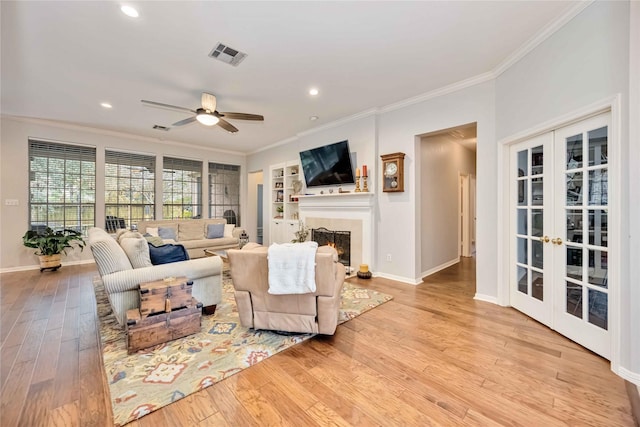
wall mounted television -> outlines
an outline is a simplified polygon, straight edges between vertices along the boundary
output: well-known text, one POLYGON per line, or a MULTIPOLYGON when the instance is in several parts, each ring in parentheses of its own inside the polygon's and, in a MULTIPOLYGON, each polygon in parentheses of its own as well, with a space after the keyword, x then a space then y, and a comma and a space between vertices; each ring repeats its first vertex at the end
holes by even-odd
POLYGON ((300 152, 301 164, 307 187, 331 186, 332 185, 354 184, 355 182, 348 141, 346 140, 300 152))

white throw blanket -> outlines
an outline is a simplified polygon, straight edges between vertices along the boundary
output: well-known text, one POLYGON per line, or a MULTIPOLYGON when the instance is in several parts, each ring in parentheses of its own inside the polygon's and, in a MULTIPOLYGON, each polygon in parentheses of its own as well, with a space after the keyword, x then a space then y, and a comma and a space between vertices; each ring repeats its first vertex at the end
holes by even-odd
POLYGON ((297 294, 312 293, 316 291, 315 274, 315 258, 318 246, 317 242, 305 242, 299 243, 272 244, 268 249, 269 285, 269 294, 297 294))

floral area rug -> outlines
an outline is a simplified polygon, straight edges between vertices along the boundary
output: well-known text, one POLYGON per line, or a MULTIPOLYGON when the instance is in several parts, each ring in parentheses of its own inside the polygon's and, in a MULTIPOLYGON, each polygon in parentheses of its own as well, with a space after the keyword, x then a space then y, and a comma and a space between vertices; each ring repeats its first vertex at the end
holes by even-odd
MULTIPOLYGON (((213 316, 203 316, 199 333, 129 355, 127 353, 124 329, 118 325, 113 315, 101 280, 97 278, 94 283, 98 311, 103 359, 113 410, 114 424, 121 426, 239 372, 287 348, 313 337, 313 333, 284 336, 268 331, 261 331, 245 328, 240 325, 233 293, 233 288, 229 273, 224 271, 222 300, 213 316)), ((390 295, 344 283, 338 323, 343 323, 391 299, 390 295)))

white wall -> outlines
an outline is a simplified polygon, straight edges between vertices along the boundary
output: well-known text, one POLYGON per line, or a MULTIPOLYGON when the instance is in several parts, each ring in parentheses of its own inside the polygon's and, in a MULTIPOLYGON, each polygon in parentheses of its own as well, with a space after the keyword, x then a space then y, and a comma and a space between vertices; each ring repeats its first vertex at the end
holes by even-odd
POLYGON ((460 173, 475 175, 475 152, 465 148, 448 135, 437 135, 422 138, 420 148, 421 162, 419 174, 421 185, 421 191, 419 197, 421 212, 419 233, 421 246, 421 277, 459 260, 459 201, 460 173))
MULTIPOLYGON (((204 169, 208 168, 208 162, 215 162, 240 165, 242 173, 241 186, 241 207, 246 205, 246 179, 245 156, 240 154, 232 154, 198 148, 190 145, 175 143, 169 144, 147 138, 140 138, 124 134, 74 126, 61 126, 40 121, 14 119, 3 117, 1 121, 0 146, 0 267, 4 271, 37 265, 38 261, 33 249, 25 248, 22 244, 22 236, 28 227, 29 168, 28 157, 28 138, 34 138, 95 146, 97 150, 96 187, 96 226, 103 226, 105 222, 104 201, 104 152, 106 148, 128 150, 156 155, 159 163, 163 155, 202 160, 204 169), (3 201, 7 199, 18 199, 19 206, 6 206, 3 201)), ((63 263, 92 260, 91 251, 85 249, 82 253, 75 251, 63 258, 63 263)), ((158 206, 161 200, 162 178, 161 174, 156 174, 156 218, 160 219, 162 213, 158 206)), ((203 196, 204 214, 208 216, 208 186, 206 184, 203 196)))
POLYGON ((619 255, 622 268, 618 283, 622 303, 620 339, 620 366, 630 372, 634 373, 636 382, 640 382, 640 311, 637 261, 640 257, 640 250, 635 249, 633 259, 630 254, 634 244, 638 247, 640 215, 630 204, 630 195, 631 183, 640 182, 640 170, 638 166, 638 131, 634 131, 636 140, 629 141, 631 123, 638 120, 637 116, 629 120, 629 57, 637 57, 640 44, 636 39, 635 52, 630 50, 630 11, 634 11, 631 22, 640 23, 637 4, 631 10, 629 2, 594 2, 571 21, 496 79, 496 133, 500 139, 521 133, 602 100, 621 94, 621 122, 613 124, 612 129, 619 134, 620 145, 614 148, 620 153, 620 187, 616 189, 621 201, 620 221, 610 225, 620 227, 622 244, 619 255))
POLYGON ((498 140, 543 122, 560 116, 618 92, 626 93, 628 84, 629 26, 629 2, 595 2, 518 62, 508 69, 496 79, 496 135, 498 140))

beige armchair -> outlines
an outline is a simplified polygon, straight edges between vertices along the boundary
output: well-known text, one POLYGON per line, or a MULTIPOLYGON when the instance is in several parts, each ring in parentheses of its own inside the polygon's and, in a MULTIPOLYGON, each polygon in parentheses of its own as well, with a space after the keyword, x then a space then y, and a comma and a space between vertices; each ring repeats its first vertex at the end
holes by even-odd
POLYGON ((318 248, 316 256, 316 292, 304 294, 274 295, 269 294, 267 247, 250 243, 241 250, 227 250, 240 321, 243 326, 250 328, 305 333, 334 334, 337 324, 341 293, 345 277, 345 267, 337 261, 337 254, 335 249, 325 246, 318 248))

